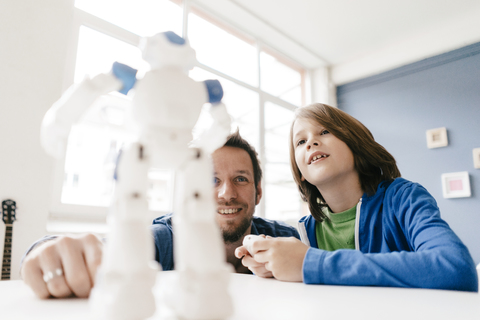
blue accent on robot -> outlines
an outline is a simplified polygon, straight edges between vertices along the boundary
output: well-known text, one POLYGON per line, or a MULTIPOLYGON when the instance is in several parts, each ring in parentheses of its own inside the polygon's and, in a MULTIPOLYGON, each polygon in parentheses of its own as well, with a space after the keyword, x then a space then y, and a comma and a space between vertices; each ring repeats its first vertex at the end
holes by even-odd
POLYGON ((113 178, 116 181, 118 181, 118 172, 120 157, 121 159, 123 149, 120 149, 117 155, 115 163, 115 168, 113 178))
POLYGON ((112 68, 112 72, 116 78, 122 81, 123 85, 122 89, 119 92, 126 95, 129 91, 131 89, 132 89, 135 84, 136 80, 136 76, 137 70, 130 67, 124 64, 122 64, 118 62, 114 62, 112 68))
POLYGON ((215 104, 221 102, 221 101, 223 97, 223 89, 219 81, 217 80, 205 80, 204 82, 206 86, 208 92, 209 98, 209 103, 215 104))
POLYGON ((168 32, 164 32, 165 35, 169 41, 175 44, 182 45, 184 45, 186 40, 179 36, 175 33, 171 31, 166 31, 168 32))

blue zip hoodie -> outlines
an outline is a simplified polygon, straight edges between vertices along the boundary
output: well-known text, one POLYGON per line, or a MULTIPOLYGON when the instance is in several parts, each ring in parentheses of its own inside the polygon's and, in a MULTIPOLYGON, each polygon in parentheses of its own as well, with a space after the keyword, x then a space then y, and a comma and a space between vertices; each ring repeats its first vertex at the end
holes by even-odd
POLYGON ((355 230, 355 240, 356 250, 344 249, 331 252, 318 249, 315 231, 316 220, 310 215, 302 218, 299 222, 299 232, 303 242, 310 246, 306 254, 303 265, 303 276, 305 284, 323 284, 342 285, 407 287, 471 291, 478 292, 478 280, 474 262, 466 247, 440 216, 439 209, 434 198, 419 184, 398 177, 392 182, 383 181, 379 185, 375 194, 371 196, 364 194, 357 207, 355 230))

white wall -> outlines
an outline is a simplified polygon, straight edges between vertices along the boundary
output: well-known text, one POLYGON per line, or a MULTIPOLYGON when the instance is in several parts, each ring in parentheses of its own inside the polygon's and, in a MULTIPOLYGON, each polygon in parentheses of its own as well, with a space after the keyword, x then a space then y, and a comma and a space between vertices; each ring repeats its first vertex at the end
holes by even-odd
POLYGON ((441 24, 425 25, 416 30, 415 34, 409 34, 402 38, 395 38, 388 41, 381 46, 364 53, 349 61, 340 64, 333 67, 331 74, 332 80, 337 86, 378 74, 434 56, 454 50, 480 41, 480 26, 479 11, 475 9, 460 15, 455 15, 441 24))
MULTIPOLYGON (((39 142, 40 123, 45 112, 60 96, 62 89, 67 43, 73 15, 73 0, 0 0, 0 153, 0 201, 9 198, 17 202, 17 219, 13 227, 12 279, 19 279, 19 265, 21 257, 31 243, 46 233, 46 221, 50 202, 53 170, 53 160, 47 156, 41 148, 39 142)), ((0 245, 3 254, 4 226, 1 222, 0 245)))
POLYGON ((311 88, 311 92, 308 93, 308 95, 311 99, 306 101, 306 104, 315 103, 324 103, 335 107, 337 106, 336 93, 336 87, 333 82, 331 78, 331 68, 326 66, 313 69, 309 72, 307 79, 311 82, 307 84, 307 88, 311 88))

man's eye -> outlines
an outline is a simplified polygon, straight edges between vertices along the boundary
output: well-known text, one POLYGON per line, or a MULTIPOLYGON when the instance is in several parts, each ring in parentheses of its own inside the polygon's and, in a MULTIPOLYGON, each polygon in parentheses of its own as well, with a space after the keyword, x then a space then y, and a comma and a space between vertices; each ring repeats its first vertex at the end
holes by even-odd
POLYGON ((219 179, 215 177, 213 180, 214 184, 214 185, 218 185, 220 180, 219 179))
POLYGON ((237 177, 236 180, 238 182, 248 182, 248 179, 244 177, 237 177))

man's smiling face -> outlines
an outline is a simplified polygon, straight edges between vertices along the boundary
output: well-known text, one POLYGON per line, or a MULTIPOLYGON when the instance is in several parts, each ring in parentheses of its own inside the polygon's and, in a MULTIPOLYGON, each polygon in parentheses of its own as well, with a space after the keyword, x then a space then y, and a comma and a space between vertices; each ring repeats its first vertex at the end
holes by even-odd
POLYGON ((259 203, 262 193, 260 181, 256 189, 254 178, 254 174, 252 162, 248 154, 245 150, 238 148, 225 146, 215 151, 212 156, 214 166, 215 190, 217 205, 217 215, 216 219, 222 231, 225 243, 232 243, 237 241, 245 235, 250 233, 251 223, 255 210, 255 206, 259 203))

